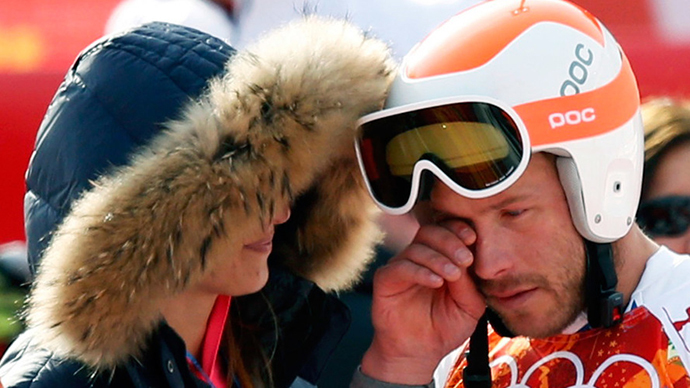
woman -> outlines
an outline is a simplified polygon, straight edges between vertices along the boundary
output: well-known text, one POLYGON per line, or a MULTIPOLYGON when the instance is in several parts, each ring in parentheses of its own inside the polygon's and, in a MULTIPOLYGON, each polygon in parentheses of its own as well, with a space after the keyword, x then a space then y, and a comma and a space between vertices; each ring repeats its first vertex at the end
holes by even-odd
POLYGON ((365 266, 379 237, 374 210, 359 174, 353 148, 355 119, 382 106, 393 69, 386 46, 345 22, 309 17, 270 33, 245 52, 236 53, 222 41, 186 27, 155 23, 102 39, 85 50, 71 68, 52 103, 41 126, 27 175, 26 222, 30 259, 37 271, 27 310, 28 330, 13 343, 0 363, 0 379, 5 387, 101 387, 105 386, 166 387, 282 387, 315 384, 329 354, 347 327, 347 310, 328 292, 349 287, 365 266))
POLYGON ((679 253, 690 253, 690 173, 688 167, 690 163, 690 102, 663 97, 648 100, 641 106, 645 130, 645 160, 642 199, 637 218, 638 222, 648 234, 658 242, 679 253))

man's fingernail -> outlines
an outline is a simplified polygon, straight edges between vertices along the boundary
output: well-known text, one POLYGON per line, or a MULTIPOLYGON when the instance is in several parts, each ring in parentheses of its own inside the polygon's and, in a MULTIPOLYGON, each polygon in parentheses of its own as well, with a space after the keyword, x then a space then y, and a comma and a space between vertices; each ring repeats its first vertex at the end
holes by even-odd
POLYGON ((443 269, 445 274, 451 276, 453 276, 457 274, 460 270, 456 265, 450 264, 446 264, 443 269))
POLYGON ((459 233, 459 238, 463 240, 466 240, 472 237, 474 232, 473 231, 472 229, 468 228, 463 228, 459 233))
POLYGON ((460 249, 455 252, 455 257, 457 261, 461 264, 465 264, 469 263, 472 258, 472 255, 470 251, 466 249, 460 249))

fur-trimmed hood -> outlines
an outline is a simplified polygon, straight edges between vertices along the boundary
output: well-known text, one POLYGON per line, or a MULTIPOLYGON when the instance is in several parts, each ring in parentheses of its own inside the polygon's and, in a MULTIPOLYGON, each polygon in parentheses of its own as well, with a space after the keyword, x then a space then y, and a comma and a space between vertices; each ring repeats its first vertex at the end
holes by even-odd
POLYGON ((380 236, 374 220, 376 212, 359 173, 353 147, 355 121, 362 115, 382 107, 394 70, 387 47, 345 21, 308 17, 276 30, 230 60, 223 77, 212 80, 205 95, 187 104, 179 119, 167 124, 167 129, 136 154, 130 162, 101 178, 73 205, 45 251, 30 298, 27 319, 42 344, 53 351, 77 359, 97 369, 109 369, 137 355, 160 318, 159 301, 182 291, 199 280, 204 271, 216 265, 205 255, 219 235, 239 239, 249 223, 268 221, 277 203, 288 199, 294 202, 292 221, 277 229, 273 255, 298 274, 311 279, 327 291, 349 287, 365 267, 380 236))

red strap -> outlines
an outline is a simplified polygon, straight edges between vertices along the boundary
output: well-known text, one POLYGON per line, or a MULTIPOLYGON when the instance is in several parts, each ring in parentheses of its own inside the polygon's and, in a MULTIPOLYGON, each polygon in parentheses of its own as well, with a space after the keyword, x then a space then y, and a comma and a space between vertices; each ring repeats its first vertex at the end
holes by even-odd
POLYGON ((208 321, 207 327, 203 342, 201 364, 203 370, 207 373, 215 387, 220 388, 227 388, 225 372, 226 368, 222 365, 221 358, 218 357, 224 330, 229 312, 231 297, 226 295, 219 295, 217 298, 208 321))

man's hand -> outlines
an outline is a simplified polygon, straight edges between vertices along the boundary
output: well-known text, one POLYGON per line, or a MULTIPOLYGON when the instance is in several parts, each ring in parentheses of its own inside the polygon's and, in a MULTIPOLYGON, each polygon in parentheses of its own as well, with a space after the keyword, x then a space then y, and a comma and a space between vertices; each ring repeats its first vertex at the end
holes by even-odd
POLYGON ((467 271, 474 259, 468 247, 476 242, 476 234, 465 222, 455 220, 422 226, 419 230, 411 244, 377 271, 374 280, 374 294, 372 308, 372 317, 375 333, 373 341, 362 362, 362 372, 370 377, 391 383, 410 384, 425 384, 430 382, 434 371, 440 359, 468 339, 485 309, 485 302, 467 271))

